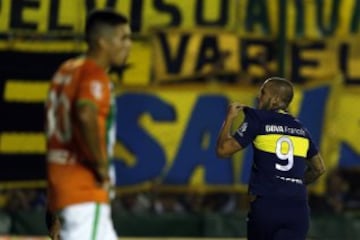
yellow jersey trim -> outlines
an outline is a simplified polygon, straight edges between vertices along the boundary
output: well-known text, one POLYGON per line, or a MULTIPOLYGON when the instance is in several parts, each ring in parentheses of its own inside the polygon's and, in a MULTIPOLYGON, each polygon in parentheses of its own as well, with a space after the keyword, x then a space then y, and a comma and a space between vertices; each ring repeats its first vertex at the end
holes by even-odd
POLYGON ((286 154, 288 153, 290 148, 289 143, 289 141, 282 141, 281 139, 287 138, 290 140, 290 144, 292 144, 293 154, 295 156, 303 157, 306 158, 309 147, 309 139, 302 137, 277 134, 267 134, 265 135, 259 135, 255 138, 254 143, 255 147, 260 150, 262 151, 276 154, 277 146, 277 144, 281 144, 280 149, 281 154, 286 154))

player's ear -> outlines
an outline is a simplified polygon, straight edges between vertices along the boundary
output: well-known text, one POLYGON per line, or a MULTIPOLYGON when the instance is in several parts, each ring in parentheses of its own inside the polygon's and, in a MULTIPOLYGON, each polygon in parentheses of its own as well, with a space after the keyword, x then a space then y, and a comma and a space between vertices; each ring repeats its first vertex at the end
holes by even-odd
POLYGON ((274 95, 271 99, 270 105, 271 103, 272 108, 279 108, 282 104, 281 98, 280 97, 275 95, 275 97, 274 95))
POLYGON ((101 49, 107 49, 108 45, 108 42, 106 38, 102 37, 101 36, 98 40, 98 45, 100 48, 101 49))

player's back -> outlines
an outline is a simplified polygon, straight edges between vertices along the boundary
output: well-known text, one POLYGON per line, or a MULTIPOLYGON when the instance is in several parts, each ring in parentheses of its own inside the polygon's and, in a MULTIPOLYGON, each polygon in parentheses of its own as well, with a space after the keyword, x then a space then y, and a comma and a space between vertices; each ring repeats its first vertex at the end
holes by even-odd
POLYGON ((97 109, 100 141, 103 154, 106 157, 106 122, 109 109, 110 89, 107 76, 103 69, 92 60, 81 58, 67 60, 59 69, 54 76, 50 85, 48 100, 46 105, 47 117, 47 135, 48 139, 47 144, 48 177, 50 206, 53 210, 58 210, 67 205, 81 202, 90 201, 107 202, 107 193, 98 187, 92 172, 84 166, 81 162, 90 159, 90 151, 85 146, 82 137, 78 118, 76 112, 79 105, 89 102, 97 109))
POLYGON ((280 196, 294 197, 301 199, 306 198, 306 188, 303 180, 306 167, 305 160, 315 154, 317 151, 310 137, 308 132, 301 122, 285 112, 275 111, 259 110, 247 108, 244 113, 253 117, 257 123, 257 129, 253 140, 254 158, 249 186, 250 192, 257 195, 280 196))

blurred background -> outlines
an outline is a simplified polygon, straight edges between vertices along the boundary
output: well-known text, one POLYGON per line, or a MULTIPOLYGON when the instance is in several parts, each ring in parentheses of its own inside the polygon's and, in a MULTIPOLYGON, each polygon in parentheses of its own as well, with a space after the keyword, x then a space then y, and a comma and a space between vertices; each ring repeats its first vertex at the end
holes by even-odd
MULTIPOLYGON (((86 14, 94 8, 112 8, 129 16, 134 40, 131 55, 125 68, 111 70, 111 77, 116 85, 117 123, 117 141, 113 165, 116 172, 115 197, 112 202, 114 223, 119 236, 136 237, 188 237, 244 238, 246 234, 246 214, 248 209, 247 184, 250 171, 252 153, 250 149, 235 155, 231 160, 219 160, 215 154, 216 138, 226 112, 227 103, 235 100, 254 107, 259 86, 269 76, 284 76, 295 84, 295 97, 290 112, 302 121, 312 134, 325 160, 328 171, 317 183, 309 187, 309 198, 312 214, 309 238, 314 239, 360 239, 360 43, 360 0, 111 0, 0 0, 0 231, 1 239, 11 239, 4 236, 46 236, 44 217, 46 203, 44 113, 44 102, 51 77, 61 62, 68 58, 81 54, 86 48, 82 37, 86 14)), ((241 122, 243 116, 238 116, 237 125, 241 122)))

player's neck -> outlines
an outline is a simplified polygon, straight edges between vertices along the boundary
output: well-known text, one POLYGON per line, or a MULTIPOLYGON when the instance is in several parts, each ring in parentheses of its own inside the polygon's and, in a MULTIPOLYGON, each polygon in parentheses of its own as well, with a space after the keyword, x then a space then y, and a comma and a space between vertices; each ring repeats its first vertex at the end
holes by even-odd
POLYGON ((270 108, 266 110, 280 113, 288 114, 288 110, 286 109, 279 108, 277 107, 273 107, 275 108, 270 108))
POLYGON ((97 52, 93 51, 89 51, 86 53, 86 57, 92 60, 98 65, 102 68, 107 72, 110 67, 110 64, 108 60, 100 54, 97 52))

